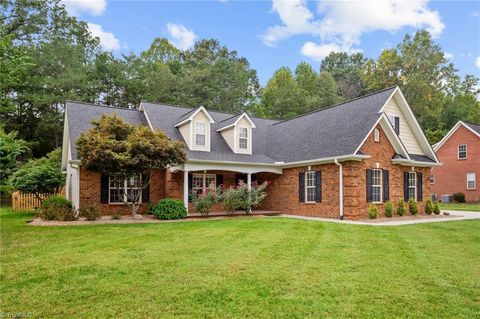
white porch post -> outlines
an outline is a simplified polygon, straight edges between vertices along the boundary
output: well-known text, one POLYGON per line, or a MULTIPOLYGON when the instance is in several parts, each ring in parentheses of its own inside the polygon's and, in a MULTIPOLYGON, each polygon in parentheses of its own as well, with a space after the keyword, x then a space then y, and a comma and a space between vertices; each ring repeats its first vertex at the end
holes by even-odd
MULTIPOLYGON (((250 202, 250 198, 251 182, 251 173, 249 173, 251 172, 247 173, 247 185, 249 193, 248 194, 249 198, 249 202, 250 202)), ((249 214, 251 211, 251 207, 249 210, 249 214)))
POLYGON ((188 202, 189 196, 188 191, 189 187, 188 182, 188 175, 189 171, 188 170, 184 170, 184 187, 183 191, 184 199, 184 204, 187 211, 188 213, 188 202))

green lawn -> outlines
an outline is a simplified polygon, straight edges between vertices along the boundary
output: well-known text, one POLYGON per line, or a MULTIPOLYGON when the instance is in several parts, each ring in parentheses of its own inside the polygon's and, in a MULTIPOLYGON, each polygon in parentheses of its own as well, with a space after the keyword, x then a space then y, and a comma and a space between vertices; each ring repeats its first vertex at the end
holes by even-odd
POLYGON ((476 202, 478 203, 440 203, 440 208, 443 210, 456 210, 471 211, 475 211, 480 212, 480 202, 476 202))
POLYGON ((473 318, 480 316, 480 220, 411 225, 398 227, 379 227, 313 222, 275 217, 157 224, 76 226, 72 227, 49 227, 29 226, 24 223, 33 216, 29 213, 15 213, 3 208, 1 216, 1 317, 17 314, 43 318, 98 318, 191 317, 202 318, 267 317, 310 318, 331 317, 388 318, 398 317, 473 318))

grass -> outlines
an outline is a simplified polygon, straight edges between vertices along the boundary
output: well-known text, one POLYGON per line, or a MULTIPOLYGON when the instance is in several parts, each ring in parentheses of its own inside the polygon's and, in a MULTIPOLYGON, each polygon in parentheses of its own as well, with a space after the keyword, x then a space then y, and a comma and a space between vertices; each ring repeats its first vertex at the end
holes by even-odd
POLYGON ((180 223, 51 227, 30 226, 24 223, 32 217, 32 213, 16 213, 4 208, 1 213, 1 317, 16 314, 37 318, 166 318, 170 317, 221 318, 247 317, 256 318, 281 317, 291 318, 348 317, 384 318, 401 317, 474 318, 480 316, 480 231, 480 221, 475 220, 411 225, 398 227, 379 227, 313 222, 280 218, 243 218, 180 223))
POLYGON ((480 212, 480 202, 472 203, 445 203, 441 202, 443 203, 439 203, 442 210, 452 210, 469 211, 473 211, 480 212))

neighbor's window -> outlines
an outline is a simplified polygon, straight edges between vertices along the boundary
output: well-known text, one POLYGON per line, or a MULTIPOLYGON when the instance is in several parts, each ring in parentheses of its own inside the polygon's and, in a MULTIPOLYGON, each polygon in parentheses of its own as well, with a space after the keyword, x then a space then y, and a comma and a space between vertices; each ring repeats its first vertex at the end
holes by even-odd
POLYGON ((476 187, 476 177, 474 172, 472 173, 467 173, 467 189, 475 189, 476 187))
POLYGON ((375 202, 382 202, 382 170, 380 169, 373 169, 372 172, 372 201, 375 202))
POLYGON ((435 180, 436 176, 432 174, 429 179, 431 184, 435 184, 435 180))
POLYGON ((378 128, 375 128, 374 131, 374 142, 380 142, 380 132, 378 128))
POLYGON ((460 144, 462 145, 458 145, 458 159, 466 159, 467 157, 467 145, 465 144, 460 144))
POLYGON ((215 189, 216 187, 216 175, 214 174, 193 174, 192 177, 192 192, 199 194, 203 193, 206 189, 210 188, 211 189, 215 189))
POLYGON ((316 200, 316 190, 315 171, 309 171, 305 173, 305 194, 306 202, 315 202, 316 200))
POLYGON ((409 172, 409 177, 408 194, 408 198, 416 200, 416 194, 417 180, 416 176, 417 178, 416 172, 409 172))
POLYGON ((247 149, 248 147, 248 129, 244 127, 239 127, 239 148, 242 149, 247 149))
MULTIPOLYGON (((109 179, 109 203, 122 203, 126 201, 130 202, 131 200, 137 192, 141 192, 140 187, 140 181, 138 177, 132 177, 126 180, 120 179, 110 176, 109 179)), ((139 195, 141 198, 141 194, 139 195)))
POLYGON ((200 146, 204 146, 206 142, 206 124, 202 122, 196 122, 195 143, 195 144, 200 146))

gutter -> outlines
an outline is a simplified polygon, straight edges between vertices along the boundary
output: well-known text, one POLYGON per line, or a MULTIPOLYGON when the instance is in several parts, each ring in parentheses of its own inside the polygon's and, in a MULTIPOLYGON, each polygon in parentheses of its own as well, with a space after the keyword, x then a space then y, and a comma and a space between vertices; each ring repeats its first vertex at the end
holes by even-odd
POLYGON ((339 200, 340 220, 343 220, 344 218, 344 213, 343 194, 343 167, 341 163, 339 162, 337 158, 336 159, 335 157, 334 162, 339 168, 339 200))
POLYGON ((429 163, 425 162, 411 160, 397 159, 392 159, 392 163, 395 164, 399 164, 403 166, 407 166, 424 167, 429 167, 440 166, 443 164, 438 162, 433 162, 429 163))

